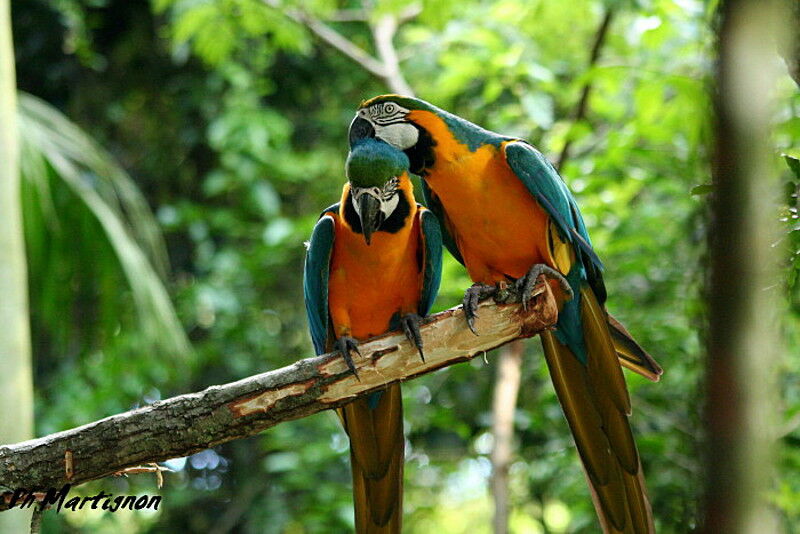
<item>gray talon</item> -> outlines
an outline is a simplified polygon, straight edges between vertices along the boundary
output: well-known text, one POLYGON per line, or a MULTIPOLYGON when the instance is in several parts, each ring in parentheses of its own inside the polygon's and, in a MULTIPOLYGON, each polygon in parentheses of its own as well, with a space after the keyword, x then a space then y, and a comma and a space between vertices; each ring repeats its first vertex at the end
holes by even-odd
POLYGON ((424 319, 415 313, 410 313, 401 317, 401 322, 402 328, 408 340, 415 345, 419 352, 422 361, 425 362, 425 359, 423 351, 423 344, 420 327, 424 319))
POLYGON ((336 349, 342 356, 349 369, 360 382, 360 378, 351 356, 350 351, 353 351, 360 356, 362 356, 358 348, 358 342, 355 338, 344 336, 337 339, 335 343, 336 349))
POLYGON ((574 298, 574 293, 568 282, 564 276, 553 268, 543 264, 536 264, 529 270, 527 274, 516 281, 515 285, 520 294, 520 300, 525 311, 531 299, 531 293, 535 286, 539 277, 543 275, 551 279, 557 280, 563 291, 567 294, 569 299, 574 298))
POLYGON ((474 327, 474 320, 478 317, 477 310, 479 303, 489 297, 495 295, 497 291, 497 287, 481 283, 475 283, 465 291, 463 302, 463 306, 468 326, 474 335, 478 335, 474 327))

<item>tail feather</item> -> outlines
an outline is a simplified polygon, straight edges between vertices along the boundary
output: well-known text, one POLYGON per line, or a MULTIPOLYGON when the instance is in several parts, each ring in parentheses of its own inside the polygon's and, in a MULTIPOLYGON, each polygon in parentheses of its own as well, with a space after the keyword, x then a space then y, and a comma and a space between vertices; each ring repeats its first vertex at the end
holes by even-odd
POLYGON ((555 389, 574 437, 579 454, 589 477, 595 484, 607 485, 610 479, 609 470, 613 460, 607 446, 595 446, 608 441, 602 429, 602 420, 594 404, 591 393, 584 378, 585 370, 582 365, 566 346, 560 344, 553 333, 548 331, 541 334, 542 342, 546 359, 555 389))
POLYGON ((608 326, 620 364, 652 381, 656 382, 660 380, 663 370, 656 360, 641 347, 627 330, 624 325, 610 314, 607 314, 608 326))
POLYGON ((600 410, 603 421, 603 427, 613 454, 622 468, 629 474, 634 474, 638 471, 639 458, 631 428, 626 414, 611 406, 600 397, 600 410))
POLYGON ((560 343, 553 332, 546 332, 541 335, 546 359, 556 391, 573 434, 577 448, 585 469, 598 515, 605 533, 650 534, 654 532, 652 518, 646 496, 640 461, 627 418, 630 408, 627 390, 617 359, 611 335, 608 330, 606 315, 589 288, 583 288, 581 292, 581 318, 588 359, 586 365, 582 364, 567 346, 560 343))
POLYGON ((644 489, 644 484, 641 467, 637 475, 624 474, 623 482, 630 507, 627 511, 628 519, 622 528, 615 527, 604 510, 596 489, 587 476, 593 503, 598 514, 599 521, 603 534, 629 534, 654 533, 655 529, 652 519, 652 513, 644 489))
POLYGON ((581 317, 585 342, 589 351, 593 352, 592 357, 588 357, 588 370, 594 380, 596 393, 603 393, 610 397, 617 409, 627 415, 631 413, 631 404, 623 374, 616 357, 616 353, 607 324, 607 315, 598 302, 591 290, 587 287, 581 290, 581 317))
POLYGON ((351 462, 356 528, 356 534, 397 534, 401 532, 404 449, 401 390, 399 384, 395 384, 373 397, 358 399, 340 409, 340 414, 351 445, 351 462))
POLYGON ((634 527, 633 532, 655 532, 651 507, 647 496, 646 487, 644 479, 643 470, 640 463, 636 475, 626 473, 625 478, 626 490, 631 514, 632 524, 634 527))

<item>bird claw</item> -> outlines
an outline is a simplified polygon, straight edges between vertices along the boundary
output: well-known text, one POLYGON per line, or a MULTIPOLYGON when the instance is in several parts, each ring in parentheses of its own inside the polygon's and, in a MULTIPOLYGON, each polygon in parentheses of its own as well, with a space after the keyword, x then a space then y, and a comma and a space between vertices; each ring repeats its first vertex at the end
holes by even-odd
POLYGON ((423 343, 420 330, 420 326, 423 322, 423 318, 417 314, 413 313, 409 313, 401 317, 400 321, 401 323, 402 329, 409 341, 415 345, 419 352, 422 361, 425 362, 425 359, 423 351, 423 343))
POLYGON ((518 300, 522 305, 524 310, 527 311, 529 302, 532 298, 532 292, 537 283, 540 276, 558 281, 561 288, 570 300, 574 297, 574 293, 565 277, 553 268, 543 264, 537 264, 532 266, 528 272, 511 285, 502 280, 495 285, 490 285, 482 283, 475 283, 464 292, 463 307, 468 326, 474 335, 478 335, 474 326, 474 321, 478 316, 477 311, 480 301, 492 297, 500 304, 518 300))
POLYGON ((568 282, 564 276, 553 268, 543 264, 535 264, 530 269, 526 275, 520 278, 515 282, 515 286, 520 295, 520 301, 525 311, 527 311, 528 305, 532 297, 532 292, 537 283, 540 276, 558 281, 561 288, 567 295, 569 301, 574 297, 574 293, 568 282))
POLYGON ((358 340, 348 336, 342 336, 335 341, 337 351, 341 354, 348 368, 360 382, 360 378, 350 353, 351 350, 361 356, 361 354, 358 348, 358 340))
POLYGON ((474 335, 478 335, 474 325, 474 321, 478 316, 477 311, 480 301, 490 297, 497 293, 497 287, 481 283, 475 283, 465 291, 463 301, 463 307, 468 326, 474 335))

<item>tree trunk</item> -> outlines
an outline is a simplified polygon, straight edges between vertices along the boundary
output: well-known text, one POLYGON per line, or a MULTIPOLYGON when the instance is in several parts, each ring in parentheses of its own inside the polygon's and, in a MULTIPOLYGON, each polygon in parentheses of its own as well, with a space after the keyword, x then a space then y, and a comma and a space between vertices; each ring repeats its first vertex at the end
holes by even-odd
MULTIPOLYGON (((0 396, 3 400, 3 413, 0 419, 0 443, 15 442, 31 438, 33 434, 33 410, 32 379, 27 292, 27 276, 21 212, 17 132, 15 76, 9 0, 0 0, 0 326, 0 396)), ((28 530, 29 512, 15 512, 0 515, 0 532, 24 532, 28 530)))
POLYGON ((491 482, 495 505, 494 524, 494 534, 507 534, 510 509, 508 473, 513 453, 514 417, 521 376, 521 365, 524 349, 523 340, 517 340, 504 347, 500 352, 494 389, 492 433, 495 439, 491 457, 493 470, 491 482))
POLYGON ((704 533, 750 534, 779 531, 765 500, 772 474, 771 456, 775 435, 775 371, 780 359, 776 287, 780 287, 773 244, 777 235, 777 210, 774 202, 779 196, 774 154, 770 142, 770 99, 776 78, 775 38, 788 14, 778 15, 779 2, 759 0, 730 0, 722 4, 716 99, 717 122, 714 174, 713 223, 710 235, 711 276, 709 292, 710 327, 708 345, 706 419, 708 431, 707 478, 704 533))

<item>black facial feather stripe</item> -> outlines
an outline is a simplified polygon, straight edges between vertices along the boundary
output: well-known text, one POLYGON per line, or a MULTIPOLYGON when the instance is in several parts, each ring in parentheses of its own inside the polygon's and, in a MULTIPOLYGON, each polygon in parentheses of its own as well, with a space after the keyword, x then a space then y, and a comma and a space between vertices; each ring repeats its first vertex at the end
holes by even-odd
POLYGON ((406 122, 403 114, 398 116, 388 117, 376 117, 372 120, 377 124, 382 126, 386 126, 394 124, 400 124, 406 122))
POLYGON ((410 172, 424 177, 427 173, 427 169, 432 168, 435 162, 433 148, 436 144, 429 132, 412 121, 407 122, 416 127, 419 133, 418 139, 417 143, 405 150, 410 162, 410 172))
MULTIPOLYGON (((410 205, 405 195, 400 194, 398 205, 392 213, 381 225, 377 232, 384 231, 390 233, 396 233, 404 227, 406 220, 410 214, 410 205)), ((344 219, 353 231, 358 234, 363 234, 363 231, 360 219, 352 203, 352 193, 348 192, 348 195, 345 201, 345 210, 344 219)))

